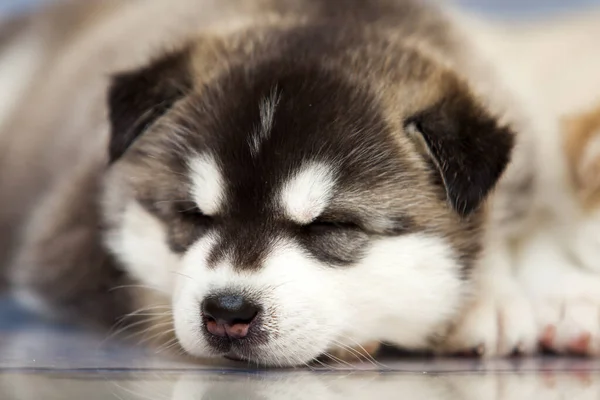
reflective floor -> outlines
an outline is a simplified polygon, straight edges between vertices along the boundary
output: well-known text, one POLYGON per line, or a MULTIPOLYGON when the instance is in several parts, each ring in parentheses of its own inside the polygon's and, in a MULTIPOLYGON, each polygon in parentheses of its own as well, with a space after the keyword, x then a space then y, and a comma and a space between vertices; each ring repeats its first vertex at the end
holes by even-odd
POLYGON ((75 399, 154 399, 158 400, 169 399, 185 400, 256 399, 419 399, 432 400, 453 399, 494 400, 541 399, 600 400, 600 360, 546 358, 523 360, 488 361, 437 359, 403 359, 391 357, 382 359, 378 365, 370 363, 284 370, 255 370, 243 364, 223 361, 209 366, 168 357, 140 347, 119 343, 107 337, 76 331, 66 327, 49 326, 25 317, 15 318, 12 312, 11 324, 1 322, 7 316, 0 311, 0 400, 75 399))
POLYGON ((503 399, 507 400, 528 399, 576 399, 587 400, 598 399, 600 395, 598 380, 580 373, 543 374, 537 373, 482 374, 466 373, 442 374, 396 373, 327 374, 305 373, 226 374, 195 372, 152 373, 116 372, 87 373, 5 374, 0 377, 2 388, 3 399, 172 399, 183 400, 258 399, 425 399, 429 400, 456 399, 503 399))

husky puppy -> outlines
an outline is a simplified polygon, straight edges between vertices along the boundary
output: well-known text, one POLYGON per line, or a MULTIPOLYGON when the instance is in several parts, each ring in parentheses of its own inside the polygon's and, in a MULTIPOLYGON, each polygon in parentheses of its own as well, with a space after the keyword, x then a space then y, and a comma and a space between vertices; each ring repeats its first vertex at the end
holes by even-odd
POLYGON ((141 2, 105 1, 65 2, 3 27, 0 80, 5 86, 0 123, 0 259, 8 281, 22 301, 47 314, 111 326, 121 317, 153 313, 157 318, 135 323, 167 342, 173 333, 181 347, 192 356, 242 359, 265 365, 298 365, 325 354, 348 358, 375 353, 380 343, 442 353, 473 350, 489 356, 534 352, 543 330, 534 323, 534 309, 512 270, 511 246, 531 219, 536 180, 532 139, 541 128, 517 89, 513 90, 459 15, 427 2, 410 0, 261 0, 148 0, 141 2))
POLYGON ((564 185, 554 184, 567 194, 558 199, 559 210, 546 213, 546 217, 524 241, 517 264, 519 278, 532 299, 536 320, 541 333, 541 341, 544 346, 561 353, 569 352, 592 355, 600 355, 598 314, 600 297, 600 109, 596 107, 570 116, 564 120, 559 143, 564 153, 565 174, 564 185))

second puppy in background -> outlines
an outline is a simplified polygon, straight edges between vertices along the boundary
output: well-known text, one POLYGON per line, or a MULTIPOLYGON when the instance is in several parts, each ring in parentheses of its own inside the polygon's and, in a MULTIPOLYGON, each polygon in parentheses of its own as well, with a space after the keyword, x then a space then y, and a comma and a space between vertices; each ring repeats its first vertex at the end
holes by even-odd
POLYGON ((580 213, 575 241, 571 245, 578 260, 583 266, 593 271, 600 272, 600 103, 595 108, 588 112, 568 119, 565 124, 565 148, 568 166, 573 189, 576 195, 580 213))
POLYGON ((565 118, 563 125, 563 135, 560 142, 565 156, 566 182, 565 190, 570 191, 549 215, 541 215, 544 219, 530 240, 524 244, 521 253, 522 268, 519 268, 522 281, 532 296, 538 327, 542 333, 542 344, 547 348, 560 353, 568 352, 595 355, 600 354, 600 343, 595 339, 600 333, 597 304, 600 300, 600 104, 594 108, 565 118))

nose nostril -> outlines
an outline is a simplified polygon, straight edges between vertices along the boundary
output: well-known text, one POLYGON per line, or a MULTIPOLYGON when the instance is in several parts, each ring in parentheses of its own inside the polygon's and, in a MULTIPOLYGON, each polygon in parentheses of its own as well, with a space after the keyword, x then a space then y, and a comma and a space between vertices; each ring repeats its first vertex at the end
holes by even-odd
POLYGON ((259 313, 259 307, 242 296, 241 295, 217 295, 207 297, 202 303, 201 307, 203 316, 207 330, 212 334, 219 336, 228 336, 236 338, 240 338, 244 337, 248 334, 249 326, 259 313))

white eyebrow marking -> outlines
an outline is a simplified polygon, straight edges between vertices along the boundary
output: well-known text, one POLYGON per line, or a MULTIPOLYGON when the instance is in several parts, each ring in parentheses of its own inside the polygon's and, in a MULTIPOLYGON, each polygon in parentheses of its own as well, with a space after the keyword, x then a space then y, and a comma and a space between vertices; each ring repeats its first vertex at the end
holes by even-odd
POLYGON ((213 156, 208 154, 202 154, 193 158, 189 163, 191 174, 191 179, 192 183, 191 194, 194 200, 201 211, 207 215, 215 215, 220 209, 224 200, 224 189, 223 178, 219 167, 213 156))
POLYGON ((269 96, 263 99, 259 106, 260 116, 260 127, 250 135, 249 142, 250 150, 253 157, 255 157, 259 152, 261 143, 265 140, 269 138, 273 125, 274 117, 280 98, 276 86, 272 91, 269 96))
POLYGON ((324 163, 316 162, 311 162, 300 169, 289 181, 285 183, 281 192, 281 200, 284 211, 287 217, 300 224, 308 224, 321 214, 328 205, 331 199, 336 181, 335 175, 333 169, 324 163))

